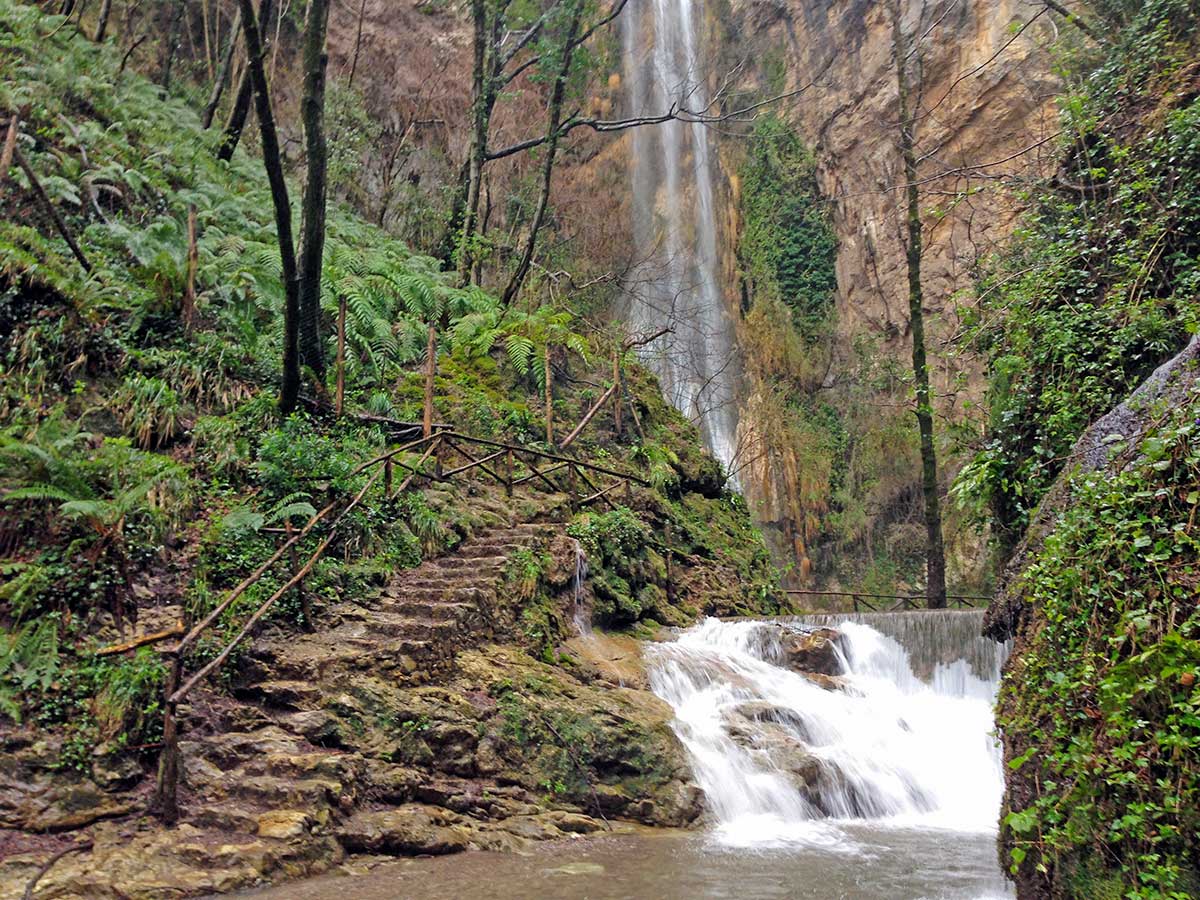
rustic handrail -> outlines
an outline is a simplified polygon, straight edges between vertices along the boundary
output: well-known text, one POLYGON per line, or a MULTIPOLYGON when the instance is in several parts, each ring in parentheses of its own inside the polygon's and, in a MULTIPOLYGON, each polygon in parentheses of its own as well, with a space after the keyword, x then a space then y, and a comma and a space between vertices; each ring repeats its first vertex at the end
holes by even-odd
MULTIPOLYGON (((863 604, 875 611, 895 611, 907 605, 911 606, 918 601, 927 601, 929 596, 921 594, 889 594, 855 591, 798 589, 784 589, 783 593, 793 595, 820 596, 837 596, 850 597, 856 603, 863 598, 890 600, 899 601, 886 610, 881 610, 877 607, 863 600, 863 604)), ((992 597, 976 595, 947 594, 946 599, 971 608, 976 608, 972 601, 990 601, 992 597)))
POLYGON ((477 467, 504 485, 510 494, 513 486, 538 477, 556 491, 564 490, 547 477, 550 472, 568 468, 574 478, 577 473, 593 493, 578 501, 581 506, 601 497, 611 504, 606 495, 622 485, 629 491, 632 483, 649 484, 638 476, 591 463, 527 447, 475 437, 441 429, 370 458, 352 469, 346 477, 358 475, 374 466, 379 467, 334 518, 329 529, 303 565, 295 569, 295 546, 339 506, 333 500, 309 519, 300 530, 285 530, 288 539, 249 575, 236 585, 218 605, 183 635, 175 646, 165 651, 171 660, 164 692, 163 738, 157 791, 159 811, 169 823, 178 819, 179 757, 177 707, 192 690, 223 665, 240 642, 246 638, 280 598, 303 581, 334 540, 345 517, 361 504, 373 485, 383 476, 386 496, 392 496, 392 465, 399 465, 411 472, 395 491, 400 494, 418 477, 442 482, 477 467), (254 584, 290 550, 294 572, 286 582, 264 600, 214 658, 183 682, 183 661, 187 650, 254 584), (556 463, 541 471, 530 461, 523 462, 533 474, 514 480, 511 466, 517 454, 556 463), (442 473, 439 449, 444 445, 469 462, 442 473), (618 478, 616 482, 600 490, 581 470, 587 470, 618 478), (487 447, 493 451, 479 459, 466 452, 457 442, 487 447), (399 461, 395 457, 424 446, 426 450, 414 465, 399 461), (507 478, 501 476, 486 464, 506 456, 507 478), (431 474, 420 469, 436 453, 437 469, 431 474))

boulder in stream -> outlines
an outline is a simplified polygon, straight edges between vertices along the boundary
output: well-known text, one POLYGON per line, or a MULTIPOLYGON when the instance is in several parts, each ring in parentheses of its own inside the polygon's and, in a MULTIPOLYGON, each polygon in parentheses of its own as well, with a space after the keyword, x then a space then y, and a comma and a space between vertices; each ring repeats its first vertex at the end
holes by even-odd
POLYGON ((786 667, 803 674, 834 676, 841 674, 843 670, 839 656, 839 649, 842 638, 841 632, 832 627, 822 627, 807 631, 785 631, 781 639, 783 663, 786 667))

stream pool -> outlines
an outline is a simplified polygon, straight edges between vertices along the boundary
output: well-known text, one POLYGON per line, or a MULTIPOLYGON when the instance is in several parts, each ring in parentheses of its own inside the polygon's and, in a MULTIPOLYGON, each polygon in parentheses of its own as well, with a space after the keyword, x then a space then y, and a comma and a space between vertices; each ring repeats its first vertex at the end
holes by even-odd
POLYGON ((719 845, 703 833, 675 832, 586 838, 540 845, 527 854, 468 853, 447 857, 386 861, 361 874, 335 874, 250 894, 268 900, 524 900, 528 898, 587 900, 730 898, 789 898, 793 900, 996 900, 1013 896, 997 866, 994 836, 928 829, 843 824, 814 828, 810 841, 772 849, 750 850, 719 845))

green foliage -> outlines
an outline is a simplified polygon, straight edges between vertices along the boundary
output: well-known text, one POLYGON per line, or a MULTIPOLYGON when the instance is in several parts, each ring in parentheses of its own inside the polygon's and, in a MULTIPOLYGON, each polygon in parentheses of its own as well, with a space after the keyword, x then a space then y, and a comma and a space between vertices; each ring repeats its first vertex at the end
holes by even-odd
POLYGON ((1128 464, 1117 474, 1091 474, 1073 480, 1073 501, 1023 577, 1020 587, 1036 619, 1002 688, 997 721, 1014 756, 1010 766, 1022 784, 1035 785, 1027 805, 1009 811, 1003 822, 1014 871, 1038 872, 1060 883, 1077 882, 1071 896, 1092 897, 1079 886, 1117 878, 1124 898, 1183 900, 1200 886, 1200 618, 1195 602, 1200 576, 1200 540, 1195 531, 1200 494, 1200 398, 1182 409, 1160 411, 1159 425, 1140 446, 1124 451, 1128 464))
POLYGON ((1005 548, 1013 546, 1083 428, 1121 401, 1155 366, 1178 350, 1200 324, 1196 298, 1200 283, 1200 107, 1190 87, 1200 8, 1188 0, 1156 0, 1136 7, 1108 2, 1101 11, 1122 26, 1094 70, 1081 77, 1063 100, 1060 174, 1028 195, 1031 205, 1012 249, 996 259, 980 287, 981 311, 973 339, 988 353, 990 418, 987 444, 963 472, 956 494, 980 513, 989 505, 994 528, 1005 548))
POLYGON ((757 120, 748 157, 741 169, 742 209, 745 221, 739 245, 739 257, 753 293, 753 304, 768 296, 781 298, 792 311, 795 328, 808 343, 815 342, 828 331, 836 282, 834 265, 837 251, 836 238, 815 179, 815 159, 790 126, 772 114, 757 120))
POLYGON ((0 628, 0 712, 17 722, 21 722, 21 703, 31 693, 39 693, 50 689, 59 670, 58 622, 47 618, 10 629, 0 628))

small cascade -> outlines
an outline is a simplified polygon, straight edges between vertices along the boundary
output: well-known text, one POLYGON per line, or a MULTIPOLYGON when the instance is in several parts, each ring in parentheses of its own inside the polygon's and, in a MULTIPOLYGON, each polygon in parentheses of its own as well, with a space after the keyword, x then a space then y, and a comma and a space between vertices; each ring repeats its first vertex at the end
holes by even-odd
POLYGON ((836 848, 854 848, 841 826, 851 822, 983 833, 995 830, 1003 784, 1000 751, 993 737, 992 706, 1006 649, 980 638, 981 615, 968 612, 907 612, 876 617, 847 616, 726 622, 710 619, 680 635, 676 641, 651 647, 651 689, 675 708, 675 729, 690 755, 722 842, 741 847, 800 842, 836 848), (835 660, 842 672, 832 677, 787 668, 784 643, 800 632, 823 626, 836 626, 835 660))
POLYGON ((588 566, 586 554, 580 542, 576 540, 574 544, 575 556, 575 568, 572 585, 574 598, 573 609, 573 622, 579 634, 583 636, 592 635, 591 612, 587 606, 584 594, 584 589, 588 573, 588 566))

